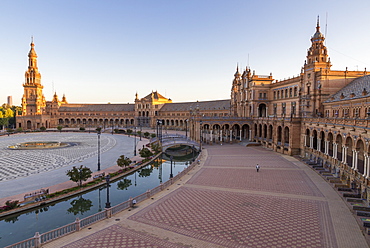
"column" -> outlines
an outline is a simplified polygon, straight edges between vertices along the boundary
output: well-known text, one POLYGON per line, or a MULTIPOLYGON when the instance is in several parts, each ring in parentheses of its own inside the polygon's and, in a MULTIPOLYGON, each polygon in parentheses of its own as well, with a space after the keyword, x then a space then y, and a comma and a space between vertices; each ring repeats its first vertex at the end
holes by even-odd
POLYGON ((304 146, 306 146, 307 142, 307 135, 304 135, 304 146))
POLYGON ((352 152, 352 169, 356 170, 357 171, 358 167, 357 169, 358 161, 357 157, 358 155, 358 151, 355 149, 353 149, 352 152))
POLYGON ((232 129, 230 129, 230 143, 232 143, 232 129))
POLYGON ((333 143, 333 158, 336 159, 337 159, 337 148, 338 144, 337 143, 333 143))
POLYGON ((250 128, 249 133, 249 141, 252 141, 252 130, 250 128))
POLYGON ((369 178, 370 176, 370 158, 368 153, 366 153, 365 155, 364 153, 366 163, 365 164, 366 169, 367 167, 366 174, 366 178, 369 178))
POLYGON ((325 141, 325 155, 329 155, 329 141, 325 141))
POLYGON ((242 130, 240 129, 239 133, 240 133, 239 137, 240 136, 239 140, 242 141, 242 130))
POLYGON ((211 128, 210 133, 210 141, 212 144, 213 138, 213 131, 211 128))
POLYGON ((343 145, 342 148, 342 163, 346 164, 347 162, 346 163, 347 157, 347 149, 349 148, 343 145))
POLYGON ((313 148, 313 136, 310 136, 310 148, 313 148))
POLYGON ((222 129, 220 129, 220 141, 222 144, 222 129))
POLYGON ((367 154, 364 153, 364 172, 363 176, 366 178, 367 178, 368 172, 367 173, 368 169, 367 161, 368 159, 367 154))
POLYGON ((317 138, 317 151, 321 151, 321 139, 319 138, 317 138))

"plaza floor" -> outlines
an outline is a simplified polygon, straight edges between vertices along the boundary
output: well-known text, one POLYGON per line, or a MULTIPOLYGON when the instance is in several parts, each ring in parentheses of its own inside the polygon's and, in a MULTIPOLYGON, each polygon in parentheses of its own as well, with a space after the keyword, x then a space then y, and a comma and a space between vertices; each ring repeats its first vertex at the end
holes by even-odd
POLYGON ((92 226, 45 245, 42 247, 64 247, 68 248, 87 247, 244 247, 295 247, 356 248, 369 247, 354 217, 345 203, 335 190, 314 171, 293 157, 278 154, 259 147, 246 147, 236 144, 230 145, 226 144, 222 146, 205 146, 200 165, 179 181, 153 198, 140 203, 136 208, 124 211, 92 226), (257 163, 262 167, 258 173, 254 167, 257 163))

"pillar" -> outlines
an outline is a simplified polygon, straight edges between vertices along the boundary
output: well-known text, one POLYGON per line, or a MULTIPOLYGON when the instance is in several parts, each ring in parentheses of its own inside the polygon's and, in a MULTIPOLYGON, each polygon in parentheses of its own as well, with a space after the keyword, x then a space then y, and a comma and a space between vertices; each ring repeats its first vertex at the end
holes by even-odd
POLYGON ((239 133, 240 133, 239 137, 240 136, 239 140, 242 141, 242 130, 240 129, 239 133))
POLYGON ((220 141, 222 144, 222 129, 220 129, 220 141))
POLYGON ((337 150, 338 144, 337 143, 333 143, 333 158, 336 159, 337 159, 337 150))
POLYGON ((317 138, 317 151, 321 151, 321 139, 319 138, 317 138))
POLYGON ((232 143, 232 129, 230 129, 230 143, 232 143))
POLYGON ((313 148, 313 138, 315 137, 311 136, 310 137, 310 148, 313 148))
POLYGON ((249 141, 252 141, 252 130, 250 128, 249 133, 249 141))
POLYGON ((352 152, 352 170, 353 168, 356 172, 358 169, 358 152, 360 152, 355 149, 353 149, 352 152))

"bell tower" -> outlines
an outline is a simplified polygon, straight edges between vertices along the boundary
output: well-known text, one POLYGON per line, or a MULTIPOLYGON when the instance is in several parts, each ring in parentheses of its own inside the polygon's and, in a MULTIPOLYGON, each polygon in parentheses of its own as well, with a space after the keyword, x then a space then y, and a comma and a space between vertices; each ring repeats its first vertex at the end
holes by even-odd
POLYGON ((34 48, 33 38, 30 44, 31 48, 28 54, 28 68, 25 74, 25 81, 23 85, 24 89, 24 93, 22 99, 22 116, 31 115, 41 115, 44 111, 46 104, 45 98, 43 94, 43 87, 41 84, 41 75, 38 70, 37 63, 37 55, 34 48))
POLYGON ((308 50, 307 54, 307 58, 306 62, 304 66, 305 71, 318 71, 326 69, 330 69, 331 65, 330 60, 327 53, 327 49, 325 45, 324 46, 325 37, 320 31, 319 17, 318 16, 316 30, 315 34, 311 37, 311 46, 308 50))

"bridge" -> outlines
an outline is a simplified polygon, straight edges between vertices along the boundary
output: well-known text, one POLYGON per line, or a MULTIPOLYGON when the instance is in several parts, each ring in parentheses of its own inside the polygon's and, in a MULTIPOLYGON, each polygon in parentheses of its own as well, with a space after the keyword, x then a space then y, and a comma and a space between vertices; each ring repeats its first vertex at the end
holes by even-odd
POLYGON ((158 142, 159 139, 161 139, 162 143, 162 151, 165 152, 168 148, 179 145, 183 145, 191 147, 199 151, 200 149, 200 144, 194 141, 183 135, 177 134, 165 134, 167 135, 163 135, 160 137, 153 138, 150 143, 153 143, 158 142))

